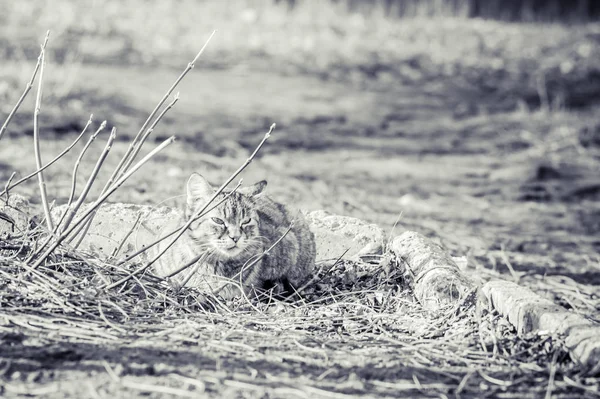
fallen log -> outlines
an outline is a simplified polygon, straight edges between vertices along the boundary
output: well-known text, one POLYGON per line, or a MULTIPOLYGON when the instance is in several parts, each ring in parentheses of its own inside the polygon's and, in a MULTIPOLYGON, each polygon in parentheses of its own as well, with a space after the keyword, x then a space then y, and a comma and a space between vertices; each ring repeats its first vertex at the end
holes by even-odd
POLYGON ((516 327, 518 334, 524 334, 534 332, 545 332, 549 334, 563 336, 565 343, 565 347, 570 353, 572 359, 586 366, 597 367, 600 362, 600 325, 578 314, 571 312, 549 300, 541 297, 529 289, 508 281, 498 280, 486 283, 481 290, 488 300, 490 304, 512 324, 516 327))
POLYGON ((390 250, 398 261, 404 263, 408 272, 408 281, 417 300, 426 308, 434 310, 446 305, 457 304, 476 291, 477 285, 464 275, 456 263, 443 247, 417 232, 407 231, 394 239, 390 246, 390 250))

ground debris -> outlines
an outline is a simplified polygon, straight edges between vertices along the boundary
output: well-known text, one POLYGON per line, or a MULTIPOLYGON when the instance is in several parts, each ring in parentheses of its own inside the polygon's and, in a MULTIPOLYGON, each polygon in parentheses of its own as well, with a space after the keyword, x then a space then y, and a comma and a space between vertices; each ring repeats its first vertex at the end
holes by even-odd
MULTIPOLYGON (((153 397, 206 395, 212 397, 243 392, 259 395, 344 397, 368 393, 373 396, 447 394, 460 391, 462 397, 478 397, 481 392, 536 396, 546 390, 539 382, 548 376, 552 367, 560 371, 553 392, 586 394, 598 383, 596 379, 585 379, 556 342, 547 336, 517 336, 513 328, 494 313, 478 316, 473 312, 426 311, 411 296, 403 270, 388 266, 383 259, 379 266, 354 260, 322 261, 314 280, 300 289, 298 297, 285 301, 270 299, 249 302, 240 298, 227 302, 215 297, 206 305, 207 297, 191 289, 177 291, 148 274, 127 283, 120 289, 106 292, 97 289, 98 273, 114 281, 127 272, 99 260, 86 260, 85 254, 61 251, 35 273, 29 273, 24 263, 28 251, 5 250, 0 259, 0 273, 3 289, 0 295, 0 362, 4 395, 17 396, 27 391, 50 397, 76 396, 114 392, 149 394, 153 397)), ((13 238, 9 248, 30 248, 13 238)))

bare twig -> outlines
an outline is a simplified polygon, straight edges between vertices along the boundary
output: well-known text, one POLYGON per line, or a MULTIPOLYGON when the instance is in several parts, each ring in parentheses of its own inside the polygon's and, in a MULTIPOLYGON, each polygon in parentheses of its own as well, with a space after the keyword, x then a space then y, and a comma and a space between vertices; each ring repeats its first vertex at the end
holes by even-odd
MULTIPOLYGON (((112 131, 102 152, 98 159, 94 168, 84 188, 77 201, 67 215, 61 229, 63 232, 68 229, 69 225, 73 219, 79 209, 82 205, 86 198, 92 186, 95 181, 100 170, 112 147, 114 141, 116 137, 116 128, 113 127, 112 131)), ((74 239, 72 236, 70 240, 74 239)))
POLYGON ((72 185, 68 201, 66 206, 70 206, 74 198, 75 193, 76 189, 76 180, 78 172, 78 169, 83 158, 92 143, 97 137, 101 131, 105 129, 107 123, 105 119, 100 125, 93 135, 89 138, 84 147, 80 153, 74 165, 72 176, 72 185))
POLYGON ((125 174, 104 194, 85 211, 83 215, 72 224, 70 228, 61 233, 48 249, 38 258, 32 266, 34 269, 41 265, 48 256, 53 253, 56 248, 82 223, 86 220, 89 215, 93 212, 111 195, 132 175, 155 155, 174 142, 175 137, 171 136, 152 151, 136 164, 125 174))
MULTIPOLYGON (((131 155, 125 164, 122 170, 121 169, 121 174, 127 171, 131 164, 137 156, 147 138, 154 130, 157 125, 167 112, 175 105, 179 98, 179 91, 174 97, 171 103, 168 104, 165 108, 159 115, 152 124, 146 131, 140 140, 138 145, 132 149, 131 155)), ((109 180, 108 184, 113 183, 109 180)), ((132 143, 132 145, 135 141, 135 138, 132 143)))
POLYGON ((269 130, 251 155, 238 170, 235 171, 215 192, 203 207, 199 208, 180 230, 175 236, 175 238, 163 249, 147 263, 143 266, 137 269, 129 275, 105 287, 105 289, 112 289, 126 282, 134 276, 143 272, 149 268, 172 246, 199 215, 203 213, 222 191, 230 184, 232 180, 236 178, 253 160, 271 134, 276 125, 272 124, 269 130))
MULTIPOLYGON (((180 82, 190 70, 194 68, 196 62, 199 58, 216 32, 217 31, 213 31, 199 52, 168 90, 148 117, 131 143, 128 149, 111 175, 101 192, 102 195, 108 190, 116 179, 126 173, 138 154, 147 138, 151 134, 158 123, 164 116, 167 111, 177 102, 179 94, 177 93, 174 99, 163 111, 156 119, 148 130, 146 129, 158 111, 180 82)), ((79 240, 73 246, 78 247, 82 241, 91 225, 95 216, 95 211, 89 217, 87 221, 82 225, 74 236, 79 236, 79 240)))
MULTIPOLYGON (((148 126, 160 108, 168 98, 177 86, 190 70, 194 68, 195 64, 204 51, 210 41, 216 32, 217 31, 213 31, 201 49, 194 58, 171 86, 150 114, 131 143, 130 146, 106 184, 105 189, 108 189, 114 180, 121 174, 125 173, 133 160, 134 153, 137 155, 145 139, 141 140, 140 139, 145 132, 148 126), (128 160, 132 157, 131 161, 128 160)), ((164 111, 159 117, 154 125, 155 126, 158 121, 164 115, 164 111)))
POLYGON ((6 130, 8 125, 19 108, 23 102, 28 93, 32 89, 35 78, 40 68, 45 50, 49 37, 50 31, 47 31, 45 38, 41 47, 40 55, 39 55, 34 71, 30 80, 27 84, 21 96, 9 114, 7 118, 4 123, 0 129, 0 140, 6 130))
POLYGON ((173 277, 174 276, 185 270, 199 261, 205 254, 206 253, 203 253, 198 255, 193 258, 184 265, 170 273, 163 277, 164 279, 173 277))
POLYGON ((70 194, 64 211, 55 228, 54 233, 56 234, 58 228, 62 223, 65 217, 68 213, 71 205, 73 201, 76 189, 76 182, 78 170, 80 164, 85 154, 92 143, 96 138, 101 131, 106 127, 106 121, 103 121, 99 127, 93 135, 89 138, 84 147, 80 153, 75 163, 72 174, 72 181, 70 194))
MULTIPOLYGON (((138 146, 134 146, 135 140, 131 143, 125 156, 121 160, 119 164, 105 185, 101 192, 102 195, 109 188, 117 174, 115 171, 119 170, 126 171, 130 166, 141 149, 141 147, 151 133, 162 118, 163 118, 167 111, 171 109, 179 99, 179 93, 177 93, 172 101, 161 113, 146 132, 140 141, 138 146), (125 160, 128 154, 132 154, 126 162, 125 167, 121 169, 121 167, 125 160)), ((79 240, 74 244, 75 249, 79 246, 86 235, 92 223, 96 213, 94 212, 89 217, 85 224, 82 225, 74 236, 79 236, 79 240)))
POLYGON ((6 198, 5 200, 8 205, 9 197, 9 191, 11 187, 10 185, 16 174, 16 172, 13 172, 7 181, 4 188, 3 195, 4 193, 6 194, 6 198))
POLYGON ((114 250, 111 255, 111 258, 114 258, 120 251, 124 245, 127 240, 135 230, 137 227, 141 219, 141 213, 138 213, 137 217, 134 223, 131 228, 125 236, 121 240, 119 244, 114 250))
POLYGON ((92 115, 84 127, 82 131, 72 143, 53 159, 45 165, 39 169, 20 179, 10 186, 8 184, 5 188, 4 191, 0 193, 1 196, 8 191, 19 185, 25 181, 37 175, 49 167, 60 159, 66 154, 78 143, 85 133, 92 121, 92 115))
POLYGON ((39 145, 39 116, 41 108, 41 104, 43 83, 43 78, 45 63, 45 46, 42 44, 40 56, 41 59, 40 64, 40 74, 38 82, 38 87, 35 105, 34 116, 33 136, 34 144, 34 149, 36 164, 38 180, 40 191, 41 200, 45 216, 47 228, 52 232, 54 227, 47 197, 46 184, 42 171, 42 163, 39 145))
MULTIPOLYGON (((202 257, 202 256, 196 260, 194 268, 192 270, 185 279, 181 282, 180 287, 184 287, 189 281, 196 273, 200 267, 202 263, 201 261, 202 257)), ((203 255, 207 255, 207 253, 203 253, 203 255)))

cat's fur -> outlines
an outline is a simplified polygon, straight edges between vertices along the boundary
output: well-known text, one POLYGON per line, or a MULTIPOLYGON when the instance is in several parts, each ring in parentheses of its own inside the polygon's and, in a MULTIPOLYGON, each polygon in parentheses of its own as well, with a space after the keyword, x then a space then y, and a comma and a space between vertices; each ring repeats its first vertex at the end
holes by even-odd
MULTIPOLYGON (((160 276, 165 276, 202 254, 201 259, 194 265, 173 277, 177 284, 199 288, 204 291, 216 293, 228 298, 239 294, 238 287, 242 287, 247 294, 253 293, 255 288, 276 288, 277 294, 290 289, 289 284, 297 288, 308 279, 313 271, 316 252, 314 238, 301 212, 293 212, 286 206, 276 202, 262 193, 267 183, 262 181, 252 186, 239 189, 209 213, 193 223, 166 253, 155 263, 154 272, 160 276), (284 235, 293 221, 293 227, 274 248, 252 267, 247 266, 284 235)), ((185 216, 166 225, 162 232, 168 232, 185 223, 216 192, 200 174, 193 174, 187 182, 187 202, 185 216)), ((172 239, 167 239, 157 246, 157 251, 163 250, 172 239)), ((220 202, 229 193, 221 193, 209 207, 220 202)))

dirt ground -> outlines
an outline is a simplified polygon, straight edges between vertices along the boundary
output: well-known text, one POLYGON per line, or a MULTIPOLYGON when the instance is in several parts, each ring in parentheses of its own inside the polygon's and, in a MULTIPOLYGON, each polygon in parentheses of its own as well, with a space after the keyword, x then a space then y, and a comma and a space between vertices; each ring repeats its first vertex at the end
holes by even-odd
MULTIPOLYGON (((241 163, 272 121, 279 124, 271 142, 243 176, 249 182, 267 178, 271 195, 308 210, 323 209, 377 223, 393 236, 407 229, 419 231, 440 242, 456 256, 468 255, 471 272, 486 279, 498 273, 593 319, 600 320, 596 299, 600 297, 598 264, 600 208, 597 185, 569 177, 568 171, 547 156, 556 145, 576 145, 577 133, 595 124, 593 112, 515 112, 497 115, 480 115, 461 120, 452 114, 463 101, 438 87, 435 91, 426 87, 358 88, 308 77, 267 76, 263 73, 195 70, 181 87, 181 99, 155 134, 156 142, 173 133, 180 139, 115 194, 113 201, 155 204, 176 204, 187 176, 194 170, 219 183, 241 163), (571 286, 570 290, 547 288, 554 282, 571 286), (392 234, 392 227, 400 214, 399 222, 392 234)), ((17 333, 14 345, 24 339, 31 350, 10 375, 13 382, 26 374, 28 379, 55 383, 23 385, 28 393, 42 395, 103 396, 116 388, 104 362, 111 362, 120 375, 126 375, 134 392, 144 391, 144 383, 186 388, 180 392, 155 392, 150 396, 189 393, 203 395, 297 396, 312 395, 327 397, 341 391, 347 395, 370 392, 364 384, 369 364, 361 353, 375 353, 387 373, 407 374, 384 356, 386 344, 378 340, 363 342, 360 349, 343 346, 318 356, 331 356, 343 348, 346 358, 339 360, 359 368, 347 382, 343 376, 348 370, 325 367, 319 361, 291 372, 286 382, 264 380, 258 383, 238 374, 280 368, 271 362, 285 361, 285 345, 274 346, 268 356, 255 358, 243 342, 272 337, 268 333, 246 328, 238 339, 218 332, 211 342, 241 342, 232 357, 210 356, 211 351, 173 352, 177 341, 188 342, 194 321, 166 345, 151 343, 149 347, 138 339, 115 346, 110 343, 70 343, 66 350, 60 338, 35 338, 17 333), (293 391, 298 386, 308 386, 325 373, 330 374, 317 389, 293 391), (202 378, 202 367, 218 367, 202 378), (86 386, 69 383, 84 378, 86 386)), ((129 68, 82 67, 75 78, 84 92, 93 91, 106 111, 95 118, 117 119, 124 142, 118 142, 108 162, 114 165, 143 117, 176 74, 171 70, 143 71, 129 68)), ((11 172, 34 170, 30 135, 13 133, 0 147, 1 177, 6 180, 11 172)), ((42 142, 46 161, 67 145, 84 120, 62 115, 66 126, 45 124, 42 142)), ((49 196, 59 203, 66 201, 75 152, 56 165, 48 175, 49 196)), ((417 391, 426 396, 441 391, 434 386, 440 375, 424 379, 433 386, 417 391)), ((588 180, 597 166, 581 162, 579 172, 588 180)), ((18 190, 37 200, 35 183, 28 183, 18 190)), ((81 170, 81 185, 93 162, 91 158, 81 170)), ((393 395, 395 382, 380 382, 390 384, 384 396, 393 395)), ((69 100, 88 105, 85 98, 69 100)))
MULTIPOLYGON (((418 231, 441 243, 455 256, 468 256, 468 273, 483 280, 496 277, 512 280, 600 323, 600 129, 597 106, 550 106, 475 84, 466 87, 449 78, 398 80, 393 76, 347 80, 316 73, 292 73, 251 66, 222 69, 196 67, 179 86, 180 99, 156 129, 144 152, 174 133, 179 140, 142 169, 112 197, 111 201, 178 206, 186 179, 194 171, 219 184, 246 159, 272 123, 278 124, 271 140, 243 175, 246 183, 267 179, 271 196, 307 210, 323 209, 381 225, 392 238, 406 230, 418 231)), ((7 309, 0 321, 2 395, 56 397, 173 397, 398 397, 541 397, 552 378, 556 397, 597 397, 598 380, 583 375, 547 337, 516 337, 510 327, 495 317, 496 331, 503 330, 505 340, 480 353, 474 348, 482 337, 461 333, 473 320, 446 319, 419 311, 411 301, 396 309, 365 310, 371 318, 352 324, 343 300, 312 308, 282 304, 260 307, 261 311, 242 306, 226 314, 191 314, 174 309, 143 325, 110 318, 103 327, 68 314, 47 319, 33 294, 20 309, 7 309), (274 322, 280 315, 286 321, 284 325, 274 322)), ((94 198, 152 108, 184 67, 74 63, 48 66, 41 139, 45 162, 68 145, 93 112, 95 129, 103 119, 118 129, 118 138, 90 198, 94 198)), ((34 170, 31 117, 34 95, 29 95, 0 145, 0 181, 6 181, 15 170, 18 177, 34 170)), ((1 121, 7 113, 29 76, 31 64, 9 61, 0 70, 1 121)), ((49 198, 63 204, 68 197, 73 163, 83 142, 47 172, 49 198)), ((33 179, 15 190, 39 205, 38 189, 33 179)), ((80 188, 96 160, 90 155, 83 162, 78 181, 80 188)), ((99 153, 109 129, 93 145, 90 153, 99 153)))

